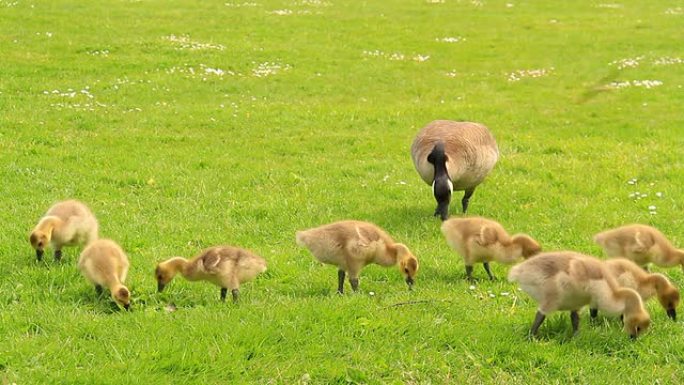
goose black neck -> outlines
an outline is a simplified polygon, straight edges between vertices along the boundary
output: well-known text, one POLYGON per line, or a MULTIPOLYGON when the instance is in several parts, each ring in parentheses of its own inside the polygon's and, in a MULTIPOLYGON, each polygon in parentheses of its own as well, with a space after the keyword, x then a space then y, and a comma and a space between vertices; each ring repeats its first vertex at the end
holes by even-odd
POLYGON ((427 158, 428 162, 432 164, 434 168, 433 193, 438 205, 435 211, 435 215, 439 215, 443 221, 444 220, 448 219, 448 209, 450 202, 452 191, 452 183, 449 177, 446 166, 447 159, 443 142, 438 142, 430 153, 427 158))

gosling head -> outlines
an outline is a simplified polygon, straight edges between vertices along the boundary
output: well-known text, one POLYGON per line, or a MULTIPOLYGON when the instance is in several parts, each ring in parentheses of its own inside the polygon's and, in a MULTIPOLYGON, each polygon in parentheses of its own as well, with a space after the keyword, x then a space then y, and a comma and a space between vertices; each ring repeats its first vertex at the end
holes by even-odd
POLYGON ((635 339, 642 334, 649 328, 650 324, 650 317, 647 312, 644 311, 624 317, 624 325, 623 330, 630 335, 630 339, 635 339))
POLYGON ((410 290, 415 282, 415 277, 419 268, 419 264, 417 259, 404 244, 396 244, 400 270, 410 290))
POLYGON ((158 292, 162 292, 165 287, 174 277, 176 273, 176 270, 172 268, 168 261, 160 262, 157 266, 155 270, 155 275, 157 282, 158 292))
POLYGON ((129 311, 130 305, 130 292, 125 286, 121 285, 112 291, 111 295, 114 301, 125 309, 129 311))
POLYGON ((676 321, 676 309, 678 306, 680 299, 680 295, 678 290, 675 286, 671 286, 661 290, 658 294, 658 299, 661 304, 666 311, 668 316, 673 320, 676 321))
POLYGON ((542 250, 541 245, 535 240, 529 236, 525 234, 517 234, 512 237, 513 242, 519 244, 521 249, 521 254, 524 259, 527 259, 541 252, 542 250))
POLYGON ((36 258, 40 261, 42 258, 45 249, 50 241, 50 234, 40 230, 34 230, 30 235, 30 242, 32 246, 36 251, 36 258))

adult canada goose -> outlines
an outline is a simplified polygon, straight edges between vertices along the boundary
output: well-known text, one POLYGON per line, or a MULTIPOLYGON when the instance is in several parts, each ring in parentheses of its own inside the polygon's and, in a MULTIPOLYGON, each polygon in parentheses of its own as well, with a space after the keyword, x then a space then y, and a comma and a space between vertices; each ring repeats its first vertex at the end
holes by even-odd
POLYGON ((424 127, 416 136, 411 147, 411 155, 415 168, 423 180, 432 186, 437 205, 434 215, 439 215, 443 221, 448 218, 448 209, 453 191, 466 191, 461 201, 463 213, 467 212, 469 201, 477 186, 481 183, 494 167, 499 157, 499 152, 495 139, 487 128, 483 124, 468 122, 458 122, 446 120, 436 120, 424 127))
POLYGON ((63 246, 86 245, 98 238, 98 223, 95 217, 86 205, 76 200, 69 200, 55 203, 40 220, 31 233, 29 239, 32 246, 36 251, 36 256, 38 261, 42 260, 45 248, 50 244, 54 249, 54 257, 57 261, 61 259, 63 246))

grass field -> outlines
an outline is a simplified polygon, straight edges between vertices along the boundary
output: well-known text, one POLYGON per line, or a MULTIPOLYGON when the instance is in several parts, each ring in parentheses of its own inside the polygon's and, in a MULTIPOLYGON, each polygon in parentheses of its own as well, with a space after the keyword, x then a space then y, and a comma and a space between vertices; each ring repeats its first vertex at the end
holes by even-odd
MULTIPOLYGON (((502 160, 471 200, 470 213, 496 219, 513 232, 529 232, 548 250, 571 249, 600 256, 590 237, 602 229, 632 222, 652 224, 684 246, 684 200, 683 35, 684 11, 679 1, 456 1, 224 0, 66 1, 0 0, 0 192, 0 384, 238 384, 400 384, 681 383, 684 348, 682 321, 671 322, 656 301, 651 302, 652 329, 642 338, 630 342, 616 319, 602 318, 592 325, 583 311, 579 335, 571 339, 568 314, 554 314, 542 327, 538 341, 525 338, 537 305, 505 279, 508 267, 493 265, 496 281, 487 281, 482 266, 476 266, 474 289, 465 280, 463 261, 442 240, 431 191, 419 178, 410 161, 409 146, 416 132, 433 119, 470 120, 487 124, 498 140, 502 160), (27 239, 31 229, 52 202, 73 197, 88 203, 100 221, 101 235, 120 242, 132 262, 127 283, 134 297, 132 312, 118 311, 108 298, 99 300, 75 267, 80 249, 65 249, 63 262, 37 261, 27 239), (362 271, 360 294, 335 295, 336 269, 321 265, 294 243, 294 231, 349 217, 375 222, 410 247, 422 263, 414 291, 407 291, 398 270, 371 266, 362 271), (153 273, 156 262, 173 255, 189 256, 217 243, 248 247, 268 260, 269 271, 242 288, 241 304, 220 303, 218 287, 176 279, 159 295, 153 273)), ((666 271, 677 285, 684 284, 681 269, 666 271)))

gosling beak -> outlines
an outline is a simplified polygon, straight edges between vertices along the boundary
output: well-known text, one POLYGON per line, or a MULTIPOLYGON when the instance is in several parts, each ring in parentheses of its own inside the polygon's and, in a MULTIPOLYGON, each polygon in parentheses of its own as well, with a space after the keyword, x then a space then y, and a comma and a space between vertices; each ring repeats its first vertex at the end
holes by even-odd
POLYGON ((44 250, 40 249, 36 249, 36 257, 38 261, 41 261, 44 253, 44 250))
POLYGON ((414 282, 413 278, 409 277, 407 277, 406 280, 406 282, 408 286, 409 290, 412 290, 412 285, 413 287, 414 282))
POLYGON ((125 310, 129 311, 130 309, 130 304, 124 304, 123 306, 125 310))
POLYGON ((676 309, 672 308, 667 310, 667 315, 674 321, 676 321, 676 309))
POLYGON ((161 282, 158 282, 158 292, 162 292, 165 286, 165 284, 161 282))

